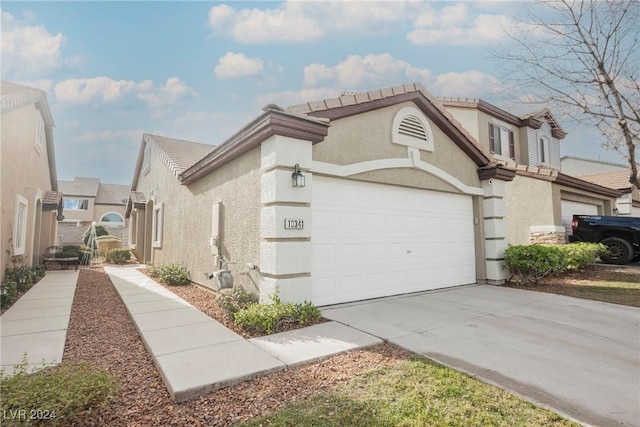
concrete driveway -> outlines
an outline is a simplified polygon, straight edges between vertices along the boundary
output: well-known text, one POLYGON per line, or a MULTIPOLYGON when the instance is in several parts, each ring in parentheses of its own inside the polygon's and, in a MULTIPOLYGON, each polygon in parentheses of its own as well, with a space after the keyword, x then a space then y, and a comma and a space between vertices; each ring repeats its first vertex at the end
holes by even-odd
POLYGON ((335 306, 323 307, 323 316, 353 327, 507 389, 582 423, 600 426, 640 426, 640 309, 543 293, 491 286, 478 285, 335 306))

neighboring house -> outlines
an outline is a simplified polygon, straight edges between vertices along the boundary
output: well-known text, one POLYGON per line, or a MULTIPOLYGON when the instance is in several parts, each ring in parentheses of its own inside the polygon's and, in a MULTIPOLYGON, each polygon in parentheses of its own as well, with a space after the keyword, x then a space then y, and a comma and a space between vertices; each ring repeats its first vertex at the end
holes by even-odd
POLYGON ((563 173, 574 176, 579 176, 603 173, 608 172, 618 171, 623 169, 628 170, 630 166, 624 164, 604 161, 572 156, 562 156, 560 163, 561 164, 560 169, 563 173))
MULTIPOLYGON (((614 215, 628 215, 640 217, 640 192, 629 183, 630 169, 628 165, 591 159, 568 156, 563 156, 561 160, 561 168, 562 172, 570 175, 576 176, 583 180, 620 191, 623 194, 617 198, 615 204, 613 211, 614 215)), ((598 214, 587 207, 583 213, 586 214, 598 214)))
POLYGON ((504 189, 516 173, 494 162, 488 150, 480 146, 421 84, 409 84, 295 106, 284 110, 272 105, 219 147, 144 134, 125 215, 130 219, 131 248, 141 260, 157 264, 182 262, 189 268, 193 282, 212 287, 216 280, 208 278, 225 266, 231 270, 236 284, 258 294, 264 302, 275 292, 288 301, 311 300, 316 306, 475 283, 503 283, 502 254, 506 246, 504 189), (306 183, 298 183, 298 168, 306 183))
POLYGON ((614 189, 624 193, 617 198, 614 210, 614 215, 640 217, 640 191, 629 182, 629 178, 630 174, 629 169, 621 169, 613 171, 580 176, 581 179, 606 187, 614 189))
POLYGON ((6 81, 1 81, 1 117, 0 166, 1 173, 0 190, 0 267, 2 272, 9 262, 9 254, 21 255, 29 266, 39 264, 46 248, 56 244, 58 218, 62 219, 62 194, 58 192, 53 135, 53 121, 45 91, 6 81))
MULTIPOLYGON (((58 181, 60 191, 63 193, 64 200, 65 218, 61 225, 60 230, 61 239, 63 244, 76 244, 81 242, 83 233, 94 223, 105 226, 110 233, 122 239, 122 232, 128 228, 125 219, 125 208, 129 193, 129 185, 103 184, 98 178, 82 177, 77 177, 72 181, 58 181)), ((125 240, 129 240, 125 234, 125 240)))
POLYGON ((482 146, 492 154, 493 158, 515 172, 517 178, 506 184, 506 193, 507 241, 512 245, 535 243, 565 243, 567 234, 571 232, 572 214, 590 214, 611 215, 615 206, 615 200, 621 193, 615 189, 609 188, 559 172, 561 166, 560 141, 567 135, 549 110, 544 110, 522 116, 516 116, 480 99, 452 98, 441 98, 442 104, 482 146))

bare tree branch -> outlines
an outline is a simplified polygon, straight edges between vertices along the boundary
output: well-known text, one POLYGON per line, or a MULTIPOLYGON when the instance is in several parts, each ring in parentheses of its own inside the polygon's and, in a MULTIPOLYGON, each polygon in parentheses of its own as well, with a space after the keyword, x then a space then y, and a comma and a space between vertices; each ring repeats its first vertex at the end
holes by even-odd
POLYGON ((591 123, 598 128, 604 139, 603 146, 623 154, 630 166, 629 183, 640 189, 636 156, 636 148, 640 143, 640 41, 640 3, 636 0, 538 0, 526 20, 518 19, 521 25, 507 32, 514 47, 501 52, 493 51, 494 56, 504 61, 506 68, 503 77, 518 89, 517 96, 532 103, 548 106, 556 105, 576 119, 591 123))

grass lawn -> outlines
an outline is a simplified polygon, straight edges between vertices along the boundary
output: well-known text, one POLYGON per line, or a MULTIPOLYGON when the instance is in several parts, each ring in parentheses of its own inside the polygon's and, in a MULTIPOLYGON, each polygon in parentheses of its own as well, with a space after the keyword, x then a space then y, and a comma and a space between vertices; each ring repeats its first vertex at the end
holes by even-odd
POLYGON ((269 416, 253 420, 242 426, 320 426, 324 427, 363 426, 494 426, 578 426, 550 411, 536 406, 525 400, 499 388, 486 384, 467 375, 434 363, 426 359, 416 358, 393 367, 372 371, 351 381, 348 385, 335 389, 330 393, 321 393, 306 401, 288 403, 284 408, 269 416))
POLYGON ((585 270, 571 273, 556 277, 547 278, 535 285, 521 286, 513 286, 518 288, 551 293, 624 305, 640 307, 640 268, 627 266, 623 267, 603 265, 591 265, 585 270))

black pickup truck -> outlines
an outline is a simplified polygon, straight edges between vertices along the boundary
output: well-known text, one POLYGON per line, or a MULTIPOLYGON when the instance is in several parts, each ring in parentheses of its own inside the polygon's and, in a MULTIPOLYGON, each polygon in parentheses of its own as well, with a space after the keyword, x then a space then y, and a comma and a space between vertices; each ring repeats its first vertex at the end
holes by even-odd
POLYGON ((609 250, 608 254, 601 256, 601 260, 605 263, 622 265, 634 261, 640 261, 640 217, 601 216, 579 215, 573 215, 572 226, 573 235, 569 237, 569 242, 588 242, 601 243, 607 246, 609 250))

